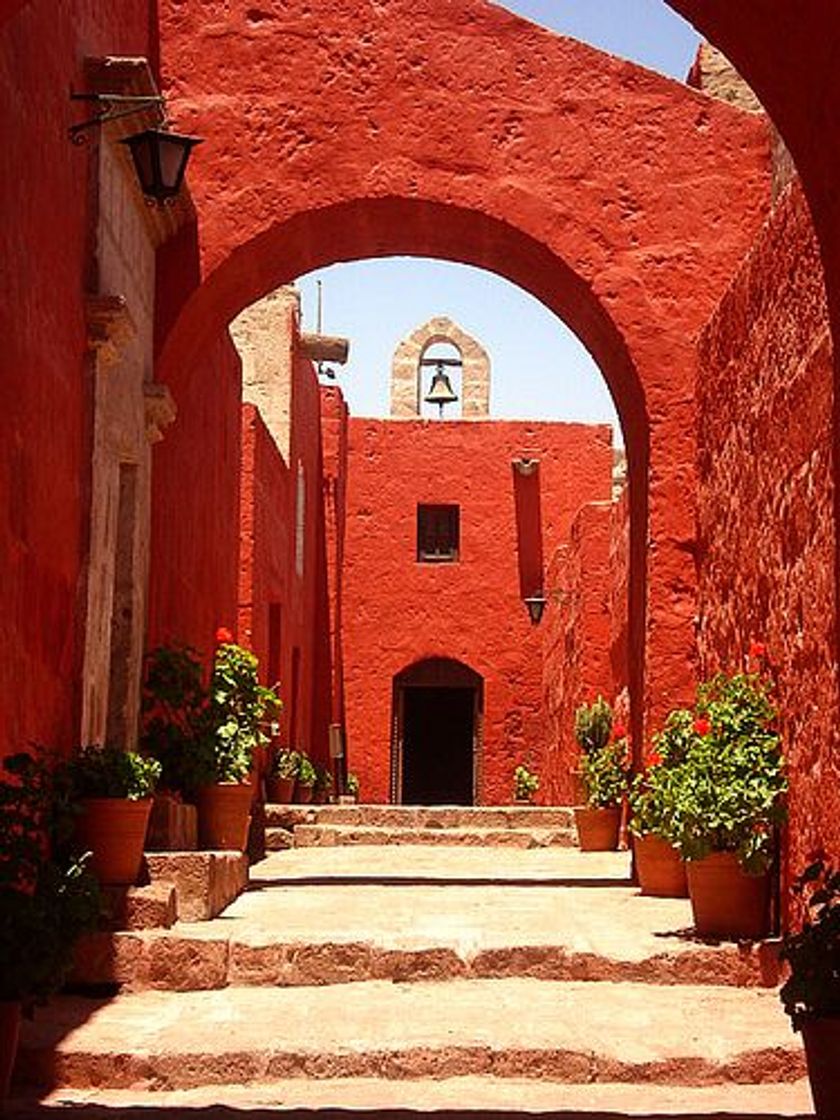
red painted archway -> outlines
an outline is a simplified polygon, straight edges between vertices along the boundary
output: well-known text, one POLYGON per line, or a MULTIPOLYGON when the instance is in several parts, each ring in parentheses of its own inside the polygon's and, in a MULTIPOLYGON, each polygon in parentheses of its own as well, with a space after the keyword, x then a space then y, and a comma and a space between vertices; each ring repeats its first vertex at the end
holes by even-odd
MULTIPOLYGON (((178 4, 163 15, 162 42, 170 102, 179 123, 207 138, 190 176, 197 212, 199 287, 188 296, 161 353, 160 376, 201 365, 201 351, 242 307, 307 270, 338 261, 393 254, 434 256, 478 265, 505 276, 538 297, 576 331, 597 360, 614 395, 628 441, 633 499, 632 618, 636 699, 640 697, 647 604, 647 658, 655 668, 658 711, 682 700, 693 681, 694 566, 693 561, 694 339, 750 244, 769 204, 766 131, 761 121, 646 71, 535 27, 484 1, 347 3, 328 13, 301 2, 255 8, 239 0, 216 27, 200 5, 178 4)), ((186 262, 173 251, 161 278, 161 311, 173 303, 167 278, 179 274, 186 262)))

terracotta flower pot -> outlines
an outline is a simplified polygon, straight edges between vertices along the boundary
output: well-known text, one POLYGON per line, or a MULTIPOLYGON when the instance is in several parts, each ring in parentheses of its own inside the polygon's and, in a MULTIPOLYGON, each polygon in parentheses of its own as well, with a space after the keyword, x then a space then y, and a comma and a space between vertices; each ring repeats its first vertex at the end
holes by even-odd
POLYGON ((687 876, 696 932, 702 936, 735 939, 758 939, 766 936, 769 930, 769 874, 755 876, 744 873, 734 852, 716 852, 701 860, 690 861, 687 865, 687 876))
POLYGON ((104 885, 134 885, 140 876, 145 841, 152 805, 152 798, 133 800, 114 798, 91 798, 81 800, 82 811, 76 823, 76 838, 83 849, 91 852, 89 866, 104 885))
POLYGON ((647 896, 679 898, 688 898, 688 889, 686 867, 679 854, 666 840, 652 834, 633 838, 636 868, 642 894, 647 896))
POLYGON ((313 785, 302 785, 298 782, 295 792, 295 803, 308 804, 312 802, 314 789, 313 785))
POLYGON ((213 850, 225 850, 244 851, 247 847, 252 788, 250 783, 223 782, 202 786, 198 794, 199 840, 202 848, 213 850))
POLYGON ((840 1017, 825 1017, 802 1022, 802 1033, 815 1112, 817 1120, 837 1120, 840 1103, 840 1017))
POLYGON ((269 802, 273 804, 287 804, 291 802, 294 792, 296 779, 294 777, 290 778, 270 777, 267 778, 267 792, 269 802))
POLYGON ((0 1102, 7 1098, 17 1052, 21 1017, 21 1003, 14 1001, 0 1001, 0 1102))
POLYGON ((611 851, 617 849, 621 816, 621 807, 593 808, 577 805, 574 809, 575 821, 578 833, 579 846, 582 851, 611 851))

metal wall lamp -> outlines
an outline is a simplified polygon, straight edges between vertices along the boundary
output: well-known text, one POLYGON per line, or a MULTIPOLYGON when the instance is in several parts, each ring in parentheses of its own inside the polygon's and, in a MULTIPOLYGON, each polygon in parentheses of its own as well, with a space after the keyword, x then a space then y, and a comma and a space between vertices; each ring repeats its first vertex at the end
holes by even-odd
POLYGON ((133 95, 106 93, 71 93, 71 99, 95 103, 101 107, 101 111, 91 118, 70 127, 69 134, 73 144, 83 144, 87 129, 156 107, 162 118, 160 127, 149 128, 119 141, 129 148, 140 187, 146 198, 158 203, 165 203, 177 196, 181 188, 192 149, 203 140, 197 137, 174 133, 169 129, 164 112, 164 98, 160 95, 133 95))
POLYGON ((527 609, 532 624, 536 625, 540 623, 546 606, 547 600, 545 595, 540 593, 524 598, 523 601, 527 609))

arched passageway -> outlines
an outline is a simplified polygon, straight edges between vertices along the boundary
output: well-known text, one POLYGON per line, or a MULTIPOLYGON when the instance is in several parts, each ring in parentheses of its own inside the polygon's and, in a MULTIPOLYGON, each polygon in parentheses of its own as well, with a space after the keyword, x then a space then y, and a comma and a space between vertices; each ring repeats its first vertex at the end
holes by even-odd
POLYGON ((627 439, 632 512, 631 657, 637 741, 641 742, 644 662, 655 665, 656 694, 645 697, 648 710, 664 710, 685 698, 693 679, 694 561, 693 557, 694 359, 692 341, 750 243, 768 205, 767 137, 760 121, 579 44, 549 34, 475 0, 468 10, 394 3, 385 14, 354 6, 326 15, 295 5, 279 20, 253 21, 246 5, 233 5, 223 48, 197 8, 163 15, 164 59, 178 122, 207 137, 191 180, 199 220, 197 242, 171 246, 160 273, 160 312, 167 331, 159 365, 164 381, 200 371, 208 343, 242 307, 295 276, 336 261, 397 254, 432 256, 485 267, 521 285, 564 319, 594 355, 612 391, 627 439), (177 306, 175 280, 190 259, 199 266, 202 283, 177 306), (312 34, 312 51, 270 53, 300 34, 312 34), (248 91, 240 98, 218 98, 222 59, 228 88, 248 91), (420 44, 434 38, 435 50, 420 57, 420 44), (282 77, 265 61, 282 58, 282 77), (411 24, 411 47, 400 29, 411 24))

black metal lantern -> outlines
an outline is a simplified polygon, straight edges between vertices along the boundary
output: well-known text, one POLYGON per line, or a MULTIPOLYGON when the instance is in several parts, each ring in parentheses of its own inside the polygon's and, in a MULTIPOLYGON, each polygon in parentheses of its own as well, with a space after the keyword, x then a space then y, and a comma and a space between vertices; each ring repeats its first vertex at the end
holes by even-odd
POLYGON ((537 594, 525 598, 523 600, 527 609, 532 624, 539 624, 543 615, 547 601, 545 596, 541 594, 537 594))
POLYGON ((182 185, 188 161, 193 147, 203 141, 198 137, 183 135, 158 128, 150 128, 119 141, 129 147, 142 191, 146 197, 160 203, 173 198, 178 194, 182 185))

